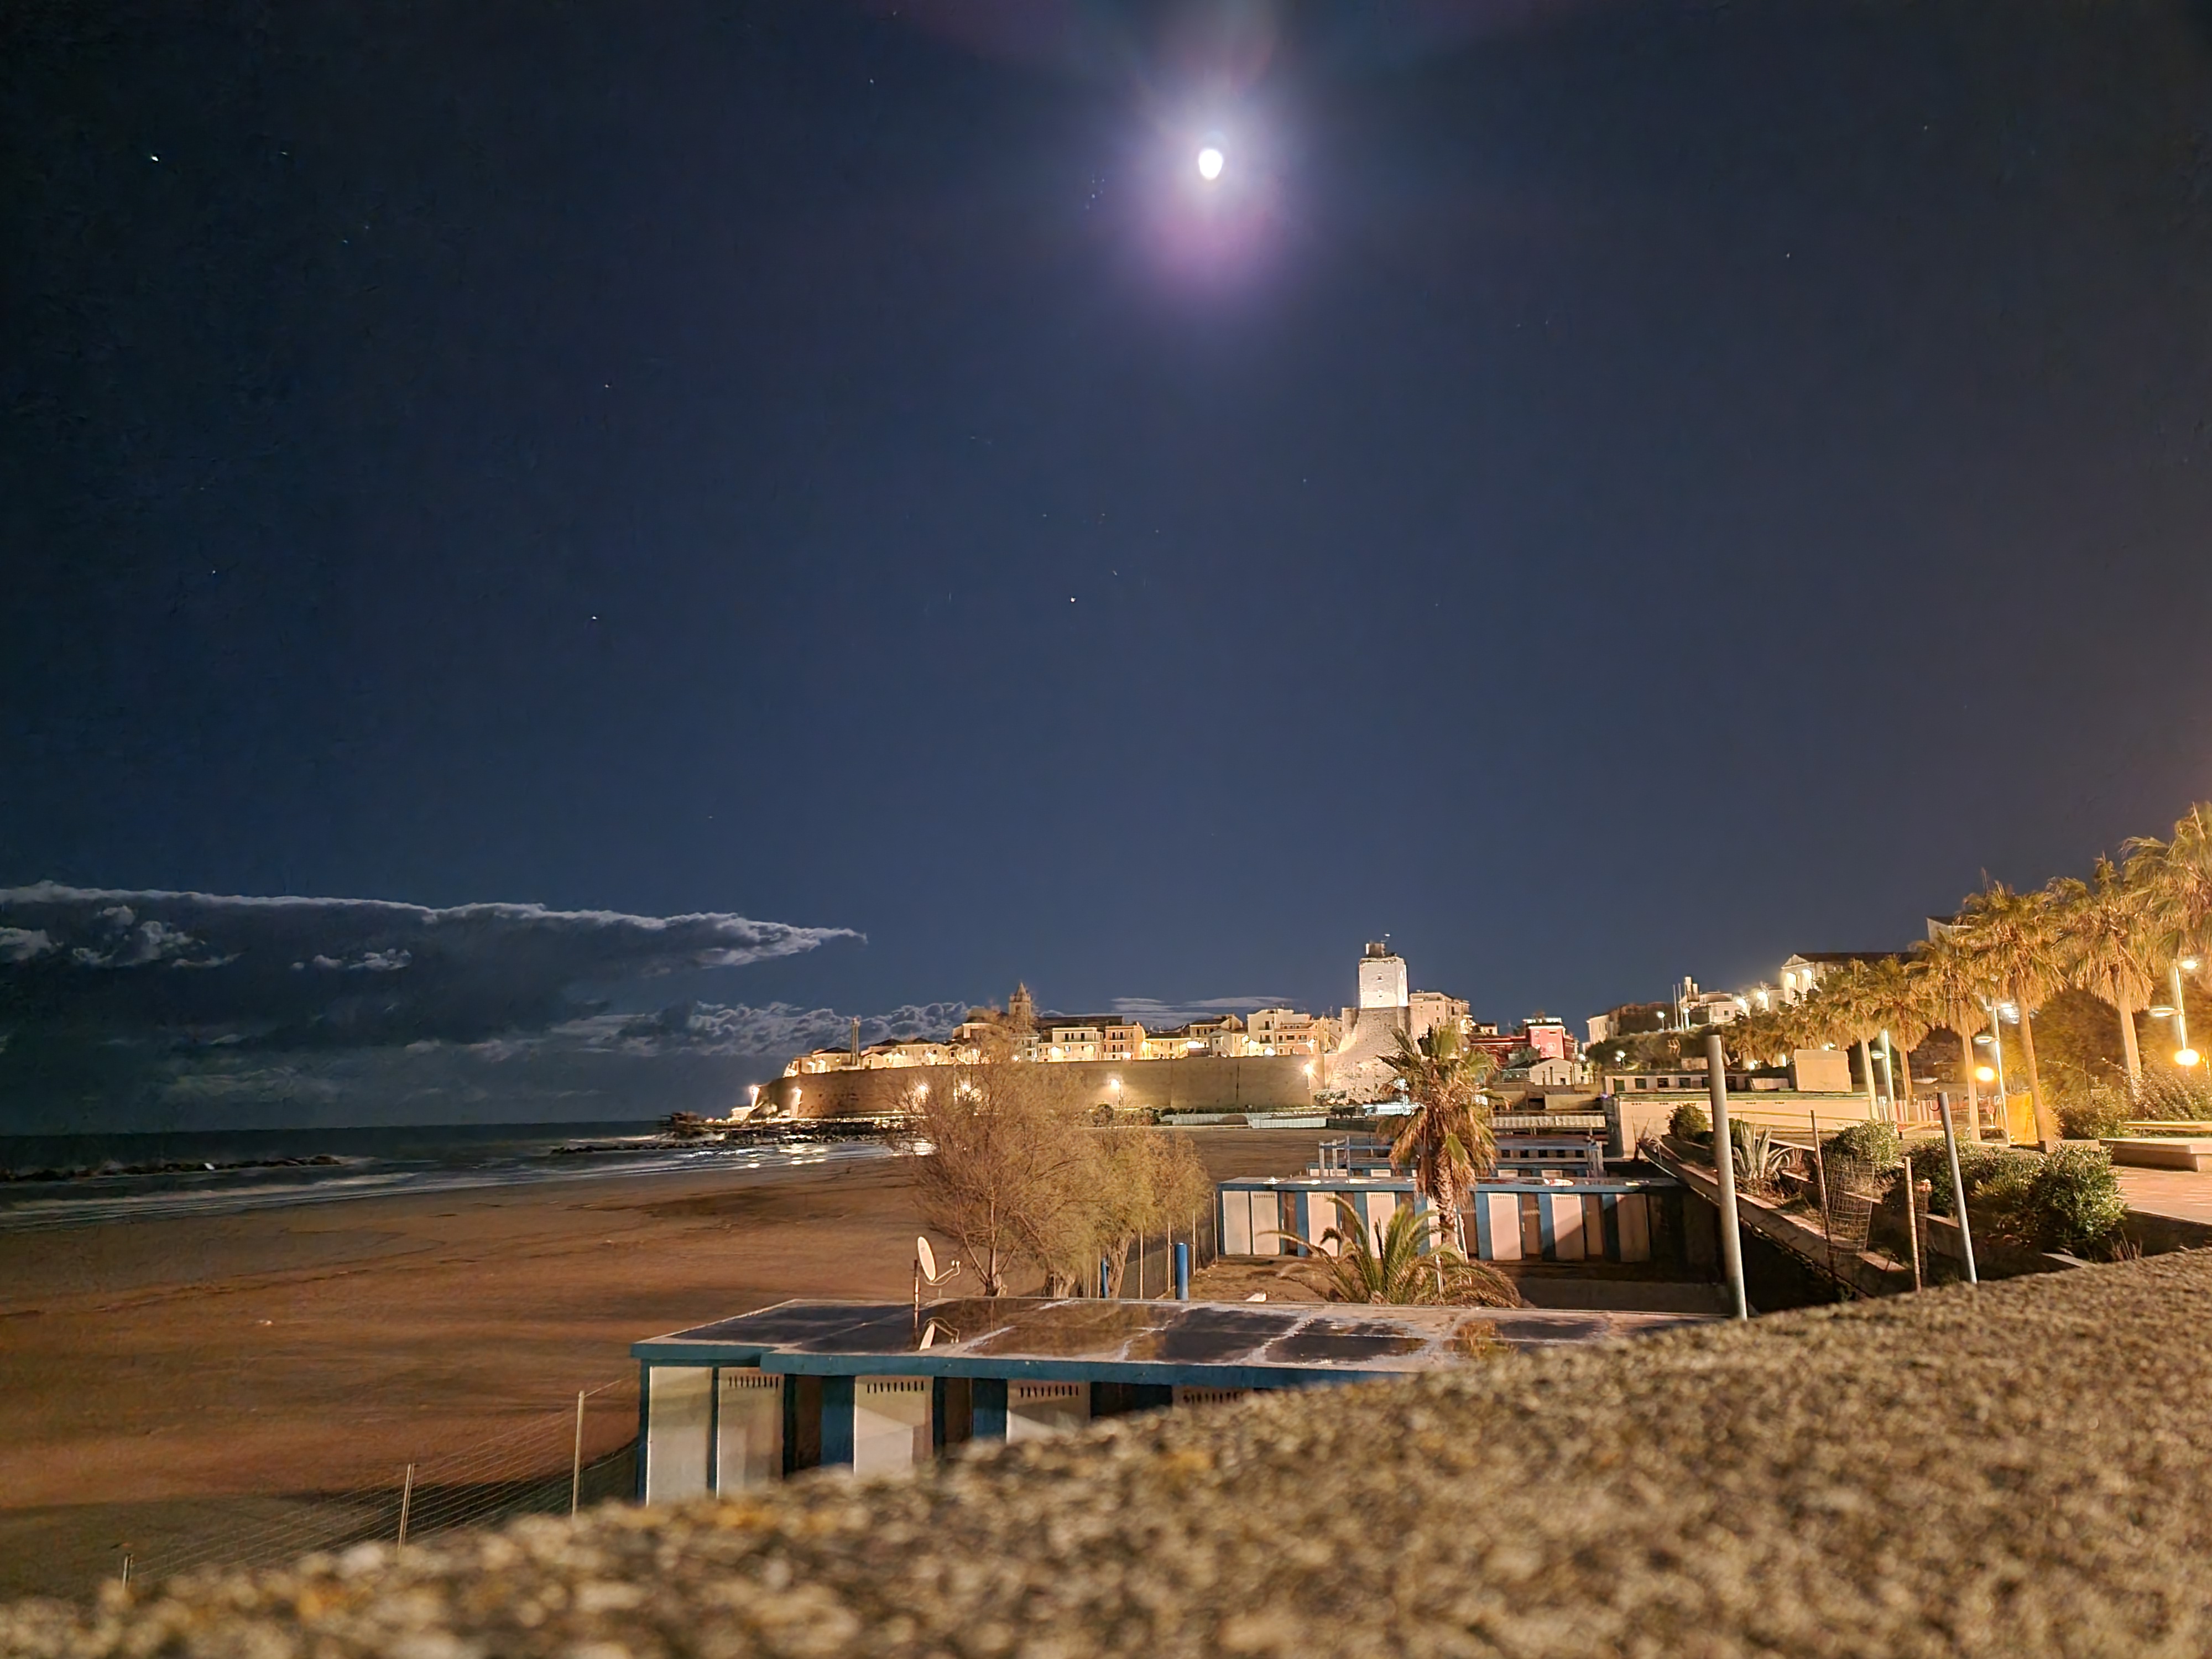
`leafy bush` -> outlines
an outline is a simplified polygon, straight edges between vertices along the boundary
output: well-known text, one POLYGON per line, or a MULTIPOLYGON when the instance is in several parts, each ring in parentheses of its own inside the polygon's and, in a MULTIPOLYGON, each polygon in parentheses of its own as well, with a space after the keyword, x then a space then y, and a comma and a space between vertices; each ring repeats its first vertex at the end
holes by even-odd
POLYGON ((2130 1103, 2130 1115, 2141 1120, 2166 1121, 2212 1121, 2212 1081, 2159 1065, 2148 1066, 2130 1103))
POLYGON ((2058 1104, 2056 1114, 2063 1133, 2068 1139, 2094 1140, 2122 1133, 2125 1124, 2133 1115, 2131 1100, 2123 1090, 2101 1083, 2091 1086, 2086 1092, 2058 1104))
MULTIPOLYGON (((1979 1206, 1984 1201, 1983 1188, 2014 1164, 2033 1166, 2035 1156, 2010 1147, 1961 1139, 1958 1144, 1960 1175, 1971 1204, 1979 1206)), ((1928 1180, 1931 1188, 1929 1206, 1931 1212, 1954 1216, 1957 1213, 1952 1193, 1949 1163, 1939 1139, 1917 1145, 1914 1152, 1915 1178, 1928 1180)))
POLYGON ((1824 1143, 1824 1156, 1838 1156, 1860 1161, 1878 1172, 1899 1168, 1903 1152, 1902 1137, 1893 1124, 1871 1120, 1850 1125, 1831 1137, 1824 1143))
POLYGON ((2008 1164, 1979 1188, 1969 1185, 1970 1198, 2002 1234, 2041 1249, 2087 1254, 2106 1248, 2124 1217, 2127 1208, 2107 1151, 2100 1146, 2072 1145, 2043 1157, 2026 1156, 2008 1164))
POLYGON ((1674 1107, 1669 1117, 1669 1133, 1678 1139, 1700 1144, 1709 1142, 1712 1133, 1710 1116, 1705 1108, 1694 1103, 1686 1102, 1674 1107))

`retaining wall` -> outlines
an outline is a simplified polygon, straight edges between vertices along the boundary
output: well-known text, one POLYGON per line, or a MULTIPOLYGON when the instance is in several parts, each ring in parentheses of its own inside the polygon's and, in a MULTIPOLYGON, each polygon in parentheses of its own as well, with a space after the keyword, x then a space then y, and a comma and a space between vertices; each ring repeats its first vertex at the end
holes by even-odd
MULTIPOLYGON (((1279 1109, 1310 1107, 1315 1086, 1304 1070, 1308 1061, 1297 1056, 1203 1058, 1134 1062, 1071 1061, 1051 1063, 1055 1075, 1066 1074, 1091 1101, 1128 1107, 1182 1111, 1279 1109)), ((880 1115, 901 1111, 913 1086, 926 1083, 932 1090, 951 1086, 958 1075, 955 1067, 921 1066, 820 1073, 778 1079, 763 1089, 763 1097, 780 1115, 819 1117, 880 1115)))

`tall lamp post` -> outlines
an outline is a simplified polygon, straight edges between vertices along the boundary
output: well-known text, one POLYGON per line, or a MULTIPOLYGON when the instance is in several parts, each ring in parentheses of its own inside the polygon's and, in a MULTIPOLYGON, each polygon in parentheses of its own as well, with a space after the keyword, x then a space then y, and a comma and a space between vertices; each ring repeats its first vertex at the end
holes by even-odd
POLYGON ((2176 1064, 2185 1068, 2198 1064, 2199 1055, 2190 1045, 2186 1021, 2183 974, 2185 969, 2194 973, 2198 964, 2195 957, 2177 958, 2171 967, 2176 1048, 2173 1058, 2176 1064))

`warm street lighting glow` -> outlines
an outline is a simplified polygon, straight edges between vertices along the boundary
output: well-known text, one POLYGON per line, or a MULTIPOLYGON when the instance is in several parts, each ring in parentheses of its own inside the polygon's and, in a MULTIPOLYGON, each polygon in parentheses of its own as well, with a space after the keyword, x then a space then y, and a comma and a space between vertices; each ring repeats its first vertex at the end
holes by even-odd
POLYGON ((913 1093, 918 1097, 926 1097, 929 1091, 928 1085, 926 1082, 918 1082, 914 1085, 913 1093))
POLYGON ((2176 1051, 2173 1058, 2176 1064, 2184 1067, 2192 1067, 2198 1063, 2200 1057, 2198 1052, 2192 1048, 2185 1048, 2176 1051))
POLYGON ((2164 1018, 2172 1018, 2175 1011, 2172 1005, 2152 1005, 2146 1012, 2152 1017, 2164 1018))
POLYGON ((2179 965, 2185 971, 2195 972, 2199 965, 2197 958, 2191 957, 2179 959, 2179 965))
POLYGON ((1984 1083, 1990 1083, 1995 1080, 1996 1074, 1993 1067, 1984 1065, 1977 1067, 1974 1074, 1978 1081, 1984 1083))

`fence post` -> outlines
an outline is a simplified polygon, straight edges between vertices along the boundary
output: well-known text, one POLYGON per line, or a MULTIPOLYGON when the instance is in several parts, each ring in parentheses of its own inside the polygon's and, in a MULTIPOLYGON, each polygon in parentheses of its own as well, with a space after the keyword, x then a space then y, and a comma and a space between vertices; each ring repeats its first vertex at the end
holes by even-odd
POLYGON ((572 1518, 578 1513, 580 1489, 580 1473, 586 1401, 586 1391, 579 1390, 577 1399, 574 1447, 572 1460, 572 1481, 570 1514, 572 1518))
POLYGON ((1713 1135, 1714 1163, 1718 1182, 1723 1269, 1731 1297, 1735 1319, 1747 1320, 1749 1314, 1744 1279, 1735 1192, 1732 1141, 1728 1116, 1727 1084, 1722 1040, 1717 1030, 1708 1033, 1705 1043, 1713 1135))
POLYGON ((1911 1157, 1907 1153, 1903 1159, 1903 1176, 1911 1263, 1914 1289, 1917 1293, 1923 1288, 1920 1244, 1917 1224, 1917 1196, 1911 1157))
POLYGON ((1820 1199, 1823 1236, 1828 1270, 1832 1279, 1837 1278, 1833 1247, 1830 1199, 1825 1172, 1825 1158, 1819 1127, 1817 1110, 1808 1109, 1808 1117, 1812 1135, 1812 1150, 1820 1199))
MULTIPOLYGON (((1960 1166, 1948 1091, 1938 1091, 1936 1100, 1944 1134, 1954 1197, 1954 1217, 1960 1230, 1966 1278, 1970 1285, 1978 1282, 1960 1166)), ((1976 1131, 1978 1145, 1979 1132, 1978 1125, 1976 1131)))
POLYGON ((1188 1244, 1178 1243, 1175 1246, 1174 1273, 1175 1277, 1175 1298, 1179 1301, 1189 1301, 1190 1259, 1188 1244))
POLYGON ((397 1544, 403 1548, 406 1541, 411 1504, 411 1496, 416 1465, 411 1462, 406 1465, 404 1478, 403 1494, 398 1522, 397 1544))

